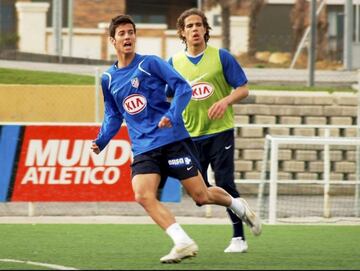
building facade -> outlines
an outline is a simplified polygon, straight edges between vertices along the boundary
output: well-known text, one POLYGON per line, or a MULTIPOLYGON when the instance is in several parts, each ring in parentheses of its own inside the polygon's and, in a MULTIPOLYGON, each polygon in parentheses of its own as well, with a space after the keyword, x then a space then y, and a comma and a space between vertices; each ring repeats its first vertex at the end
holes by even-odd
MULTIPOLYGON (((176 20, 183 10, 197 6, 197 0, 184 0, 180 2, 176 0, 97 0, 91 1, 85 0, 0 0, 0 31, 2 44, 10 38, 13 47, 17 46, 20 52, 33 52, 47 54, 56 54, 55 47, 56 43, 53 26, 53 13, 52 4, 56 1, 62 2, 62 8, 61 55, 66 56, 110 60, 114 58, 113 49, 108 41, 107 25, 111 18, 118 14, 125 13, 132 15, 138 27, 138 46, 137 50, 141 53, 155 54, 165 58, 184 47, 177 36, 176 29, 176 20), (42 11, 34 10, 34 5, 42 5, 42 11), (40 42, 33 47, 29 47, 29 42, 40 42), (28 34, 29 26, 33 34, 28 34), (68 16, 71 9, 73 16, 68 16)), ((294 33, 290 17, 291 11, 294 5, 295 0, 268 0, 258 16, 256 34, 257 51, 271 51, 294 52, 294 33)), ((327 49, 333 59, 341 60, 343 47, 344 0, 327 0, 326 10, 328 26, 327 33, 327 49)), ((236 55, 248 51, 249 23, 249 5, 243 4, 231 9, 231 52, 236 55)), ((212 27, 210 44, 221 47, 221 25, 220 8, 216 7, 206 12, 209 22, 212 27)), ((360 26, 356 27, 358 23, 360 0, 353 0, 354 6, 354 36, 355 42, 359 43, 360 26)))
MULTIPOLYGON (((19 39, 18 48, 20 52, 51 54, 56 54, 59 41, 53 26, 55 15, 61 17, 61 55, 95 59, 112 60, 115 56, 111 45, 108 40, 108 23, 115 15, 126 13, 132 15, 137 24, 138 52, 145 54, 154 54, 166 58, 184 48, 177 34, 176 27, 176 19, 185 9, 196 7, 198 1, 186 0, 179 2, 175 0, 150 0, 146 1, 134 0, 99 0, 95 1, 77 0, 62 0, 61 12, 57 9, 51 10, 55 0, 28 0, 24 1, 18 0, 15 4, 17 13, 18 31, 19 39), (29 46, 30 41, 35 47, 29 46), (29 29, 30 25, 32 29, 30 33, 29 29), (73 15, 69 16, 71 10, 73 15)), ((231 20, 232 44, 231 51, 235 54, 247 51, 248 19, 244 16, 233 16, 231 20)), ((216 46, 221 46, 221 26, 214 26, 209 44, 216 46)), ((211 26, 215 17, 213 9, 209 14, 211 26)))

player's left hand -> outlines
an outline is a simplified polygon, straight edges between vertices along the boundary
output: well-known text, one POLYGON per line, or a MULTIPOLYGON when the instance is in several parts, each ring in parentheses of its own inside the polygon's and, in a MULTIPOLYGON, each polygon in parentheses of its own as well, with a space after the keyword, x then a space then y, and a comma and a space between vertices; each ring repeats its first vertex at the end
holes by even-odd
POLYGON ((99 154, 100 153, 100 149, 96 143, 94 142, 96 141, 93 141, 91 147, 91 149, 94 153, 99 154))
POLYGON ((209 119, 213 120, 216 119, 220 119, 223 117, 226 110, 228 106, 228 104, 225 99, 223 99, 215 103, 210 107, 208 111, 208 115, 209 119))
POLYGON ((159 122, 158 125, 159 128, 171 128, 172 126, 171 120, 168 118, 164 116, 163 116, 159 122))

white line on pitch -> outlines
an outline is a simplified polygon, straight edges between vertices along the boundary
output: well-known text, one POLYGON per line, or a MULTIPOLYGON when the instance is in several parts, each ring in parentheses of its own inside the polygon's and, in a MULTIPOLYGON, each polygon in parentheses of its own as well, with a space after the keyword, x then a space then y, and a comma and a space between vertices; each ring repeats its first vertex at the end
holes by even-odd
POLYGON ((39 266, 46 267, 51 269, 60 270, 79 270, 77 269, 72 267, 68 267, 59 265, 43 263, 38 262, 26 261, 11 259, 0 259, 0 262, 20 263, 25 264, 39 266))

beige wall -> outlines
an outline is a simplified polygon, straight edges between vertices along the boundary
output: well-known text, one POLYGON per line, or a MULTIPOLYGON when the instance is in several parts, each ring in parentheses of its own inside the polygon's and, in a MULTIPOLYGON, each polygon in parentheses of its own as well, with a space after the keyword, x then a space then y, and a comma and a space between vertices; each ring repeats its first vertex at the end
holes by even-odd
POLYGON ((18 44, 19 50, 23 52, 38 53, 44 53, 45 49, 45 45, 46 21, 46 13, 48 10, 50 5, 47 3, 33 3, 17 2, 16 7, 18 14, 18 35, 20 38, 18 44))
MULTIPOLYGON (((95 88, 93 85, 87 86, 70 86, 32 85, 0 85, 0 122, 93 122, 95 119, 95 88)), ((100 118, 103 119, 103 107, 102 96, 100 93, 99 98, 100 110, 100 118)))

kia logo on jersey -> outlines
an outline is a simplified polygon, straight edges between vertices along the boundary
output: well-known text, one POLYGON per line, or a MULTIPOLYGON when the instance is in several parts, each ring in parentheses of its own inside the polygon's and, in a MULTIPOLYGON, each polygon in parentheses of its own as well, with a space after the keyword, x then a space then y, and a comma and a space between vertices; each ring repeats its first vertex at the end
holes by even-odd
POLYGON ((214 90, 213 86, 207 83, 197 83, 192 86, 192 99, 195 100, 202 100, 206 99, 211 96, 214 92, 214 90))
POLYGON ((137 94, 132 94, 124 99, 123 103, 123 107, 128 114, 133 115, 139 113, 143 110, 144 110, 147 104, 147 101, 145 97, 141 95, 137 94))

